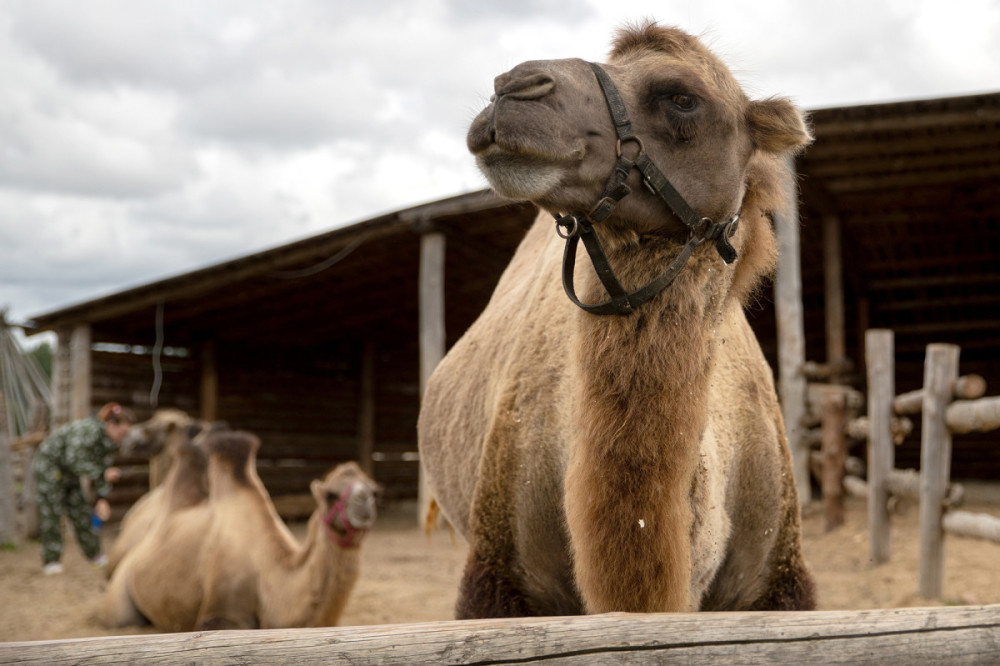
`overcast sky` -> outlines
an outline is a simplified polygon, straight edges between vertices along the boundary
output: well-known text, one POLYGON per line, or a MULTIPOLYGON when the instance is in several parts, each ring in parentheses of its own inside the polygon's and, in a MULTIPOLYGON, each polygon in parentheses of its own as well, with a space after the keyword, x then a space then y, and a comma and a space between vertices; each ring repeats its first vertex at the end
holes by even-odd
POLYGON ((0 0, 0 305, 14 321, 373 217, 385 212, 486 187, 464 145, 466 126, 492 93, 493 77, 523 60, 570 57, 604 60, 614 28, 649 17, 702 36, 729 64, 752 97, 785 94, 807 108, 1000 91, 1000 0, 864 0, 845 2, 682 0, 561 2, 557 0, 382 0, 364 3, 335 0, 0 0))

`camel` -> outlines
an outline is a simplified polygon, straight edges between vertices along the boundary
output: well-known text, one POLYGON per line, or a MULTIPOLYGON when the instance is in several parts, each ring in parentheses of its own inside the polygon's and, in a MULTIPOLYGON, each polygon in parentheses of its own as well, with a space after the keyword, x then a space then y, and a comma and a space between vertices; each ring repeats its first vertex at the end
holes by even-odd
POLYGON ((772 374, 742 308, 777 261, 772 219, 795 196, 789 158, 812 140, 803 115, 787 98, 750 101, 724 64, 696 38, 674 28, 648 23, 620 30, 604 66, 577 59, 526 62, 495 78, 495 95, 470 126, 466 143, 497 194, 538 204, 541 212, 516 252, 483 313, 451 349, 428 380, 418 424, 419 447, 430 491, 446 519, 470 542, 456 609, 459 618, 600 613, 814 608, 814 583, 801 552, 799 504, 772 374), (588 253, 575 254, 581 238, 588 253))
POLYGON ((309 519, 306 540, 300 544, 280 518, 255 469, 259 439, 250 433, 226 430, 207 433, 204 438, 180 447, 183 452, 201 451, 207 460, 208 500, 169 513, 125 556, 110 581, 104 598, 103 619, 110 628, 151 623, 160 631, 331 626, 337 623, 360 572, 360 545, 375 519, 377 486, 353 461, 336 466, 324 478, 312 481, 311 492, 318 506, 309 519))
POLYGON ((204 430, 208 424, 193 418, 181 410, 165 408, 156 411, 149 420, 132 427, 122 444, 122 455, 142 453, 150 456, 150 489, 123 515, 118 534, 109 551, 105 575, 109 580, 126 553, 148 533, 155 521, 169 511, 192 506, 206 500, 208 493, 204 456, 189 446, 191 440, 204 430), (152 471, 154 467, 162 473, 162 482, 158 483, 152 471), (168 501, 165 491, 166 486, 170 487, 168 501), (178 469, 178 457, 182 464, 178 469))

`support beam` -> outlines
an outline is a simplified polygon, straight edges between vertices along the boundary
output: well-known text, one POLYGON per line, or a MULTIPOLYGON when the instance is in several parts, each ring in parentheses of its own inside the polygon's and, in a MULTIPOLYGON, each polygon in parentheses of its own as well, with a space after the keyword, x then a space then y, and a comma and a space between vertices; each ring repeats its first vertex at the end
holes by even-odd
MULTIPOLYGON (((841 222, 839 217, 829 213, 823 217, 824 306, 825 314, 827 363, 833 365, 841 363, 846 357, 846 337, 844 307, 844 293, 841 242, 841 222)), ((832 377, 830 383, 839 383, 840 377, 832 377)))
POLYGON ((217 345, 215 340, 207 340, 201 345, 200 352, 200 419, 211 422, 218 420, 218 376, 217 345))
MULTIPOLYGON (((840 218, 831 212, 823 216, 823 248, 824 300, 826 335, 826 362, 832 368, 842 368, 846 362, 846 340, 840 218)), ((843 524, 845 515, 843 481, 844 474, 843 463, 846 458, 846 446, 844 430, 845 408, 845 397, 831 392, 825 396, 823 416, 823 459, 822 488, 826 530, 830 531, 843 524)), ((830 376, 830 384, 840 384, 843 378, 839 371, 830 376)))
POLYGON ((71 367, 71 347, 72 330, 68 327, 64 327, 57 330, 57 341, 53 363, 51 385, 53 408, 50 418, 50 429, 54 431, 58 427, 69 422, 71 418, 71 398, 72 390, 71 367))
POLYGON ((70 375, 71 379, 70 402, 70 420, 76 420, 87 417, 91 411, 92 380, 91 373, 91 329, 88 323, 77 324, 73 329, 70 341, 70 375))
POLYGON ((868 504, 869 538, 871 559, 876 565, 887 562, 890 557, 888 494, 888 479, 894 467, 894 446, 891 429, 892 401, 895 392, 894 377, 894 340, 892 330, 873 329, 866 332, 866 363, 868 375, 868 417, 869 421, 868 456, 868 481, 870 497, 868 504))
MULTIPOLYGON (((0 385, 0 548, 16 544, 17 524, 16 499, 10 442, 8 431, 7 415, 5 393, 2 385, 0 385)), ((32 470, 28 469, 25 474, 30 474, 32 470)), ((4 324, 0 319, 0 327, 4 324)))
POLYGON ((924 399, 922 411, 920 526, 920 553, 919 592, 925 599, 940 599, 942 595, 943 565, 943 541, 942 518, 947 487, 950 477, 952 437, 945 421, 945 412, 952 399, 953 383, 957 379, 960 348, 954 344, 928 344, 925 363, 924 386, 924 399))
POLYGON ((846 398, 844 393, 839 391, 828 391, 824 398, 822 428, 822 467, 821 484, 823 497, 825 529, 829 532, 845 523, 845 496, 843 484, 846 455, 844 426, 845 418, 846 398))
POLYGON ((375 369, 377 350, 376 344, 371 341, 365 341, 362 348, 359 387, 359 393, 357 459, 362 468, 371 478, 375 478, 373 454, 375 441, 375 369))
MULTIPOLYGON (((421 246, 419 288, 419 330, 420 366, 420 390, 422 396, 432 373, 444 355, 446 346, 445 329, 445 235, 439 232, 426 232, 421 237, 421 246)), ((418 522, 423 523, 429 507, 431 497, 423 468, 421 463, 418 490, 418 522)))
POLYGON ((802 295, 798 204, 798 196, 795 190, 794 163, 790 158, 788 163, 789 177, 786 185, 791 191, 787 193, 788 209, 776 211, 775 222, 779 253, 774 287, 778 350, 779 395, 788 443, 793 461, 793 471, 800 504, 810 501, 809 452, 804 444, 807 382, 803 370, 805 359, 805 342, 802 295))

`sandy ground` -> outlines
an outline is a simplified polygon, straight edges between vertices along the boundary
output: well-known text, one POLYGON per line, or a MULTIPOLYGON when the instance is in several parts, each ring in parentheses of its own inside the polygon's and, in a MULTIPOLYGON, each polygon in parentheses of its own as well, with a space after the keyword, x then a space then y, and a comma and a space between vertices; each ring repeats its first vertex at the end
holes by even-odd
MULTIPOLYGON (((344 626, 450 620, 465 556, 465 543, 442 530, 429 538, 416 526, 415 509, 411 504, 385 507, 376 526, 363 547, 363 573, 342 619, 344 626)), ((846 525, 827 534, 819 506, 807 507, 803 528, 806 556, 817 577, 821 609, 857 609, 939 605, 918 597, 917 506, 908 506, 892 520, 892 561, 876 568, 870 564, 865 505, 856 499, 848 502, 846 525)), ((134 633, 154 633, 149 629, 107 631, 96 621, 96 608, 105 585, 104 575, 84 560, 75 543, 69 540, 64 559, 65 573, 54 576, 42 576, 40 562, 40 547, 30 542, 14 551, 0 551, 0 641, 24 641, 134 633)), ((948 536, 945 551, 944 604, 977 604, 1000 603, 1000 545, 948 536)), ((969 503, 964 509, 990 513, 1000 518, 1000 501, 980 502, 969 503)), ((301 524, 294 528, 301 535, 301 524)))

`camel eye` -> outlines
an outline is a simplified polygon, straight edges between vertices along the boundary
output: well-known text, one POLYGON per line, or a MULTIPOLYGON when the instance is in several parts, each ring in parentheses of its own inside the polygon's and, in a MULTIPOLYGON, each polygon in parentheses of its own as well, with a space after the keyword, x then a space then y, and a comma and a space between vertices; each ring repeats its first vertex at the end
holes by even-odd
POLYGON ((685 94, 673 94, 670 99, 671 101, 679 110, 687 112, 692 111, 697 105, 697 100, 694 96, 685 94))

